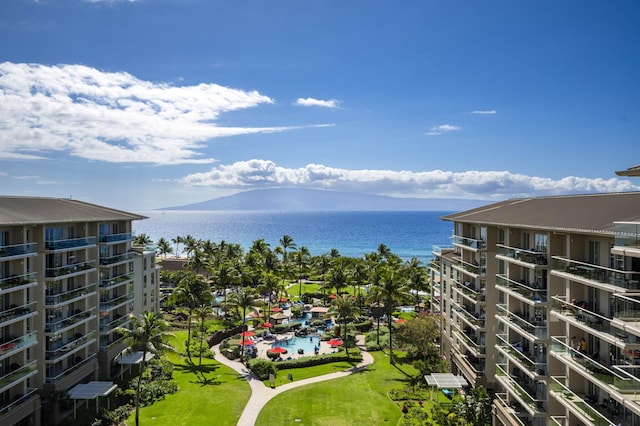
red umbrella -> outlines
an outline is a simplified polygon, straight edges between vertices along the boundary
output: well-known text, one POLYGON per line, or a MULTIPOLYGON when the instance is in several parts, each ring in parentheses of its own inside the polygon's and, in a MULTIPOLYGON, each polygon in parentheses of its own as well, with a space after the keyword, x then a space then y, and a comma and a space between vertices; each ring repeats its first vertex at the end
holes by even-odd
POLYGON ((245 331, 240 334, 243 337, 251 337, 256 335, 256 333, 252 331, 245 331))
POLYGON ((281 302, 284 302, 288 301, 288 298, 284 297, 282 297, 278 300, 281 302))
POLYGON ((266 322, 262 324, 262 327, 269 328, 273 327, 273 324, 269 323, 270 322, 266 322))
POLYGON ((332 339, 328 341, 328 344, 331 346, 339 346, 343 344, 343 341, 339 339, 332 339))
POLYGON ((338 297, 334 294, 332 294, 328 296, 330 299, 334 299, 338 297))
POLYGON ((280 354, 287 353, 287 349, 283 347, 278 347, 280 346, 276 347, 275 347, 268 350, 268 352, 273 353, 278 353, 280 354))
POLYGON ((399 318, 394 321, 397 323, 405 323, 406 321, 406 320, 402 318, 399 318))
POLYGON ((254 345, 255 343, 254 341, 250 340, 246 340, 239 342, 239 345, 246 346, 254 345))
POLYGON ((271 311, 274 312, 279 312, 283 310, 282 308, 278 307, 275 307, 271 308, 271 311))

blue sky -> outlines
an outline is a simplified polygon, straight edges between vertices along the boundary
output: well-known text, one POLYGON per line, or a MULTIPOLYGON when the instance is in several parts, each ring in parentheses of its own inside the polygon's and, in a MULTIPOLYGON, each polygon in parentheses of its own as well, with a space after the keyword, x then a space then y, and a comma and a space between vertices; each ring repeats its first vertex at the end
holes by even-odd
POLYGON ((190 203, 257 188, 303 187, 410 197, 469 198, 490 200, 539 195, 640 190, 640 180, 618 178, 614 172, 640 164, 640 3, 636 1, 502 1, 250 0, 242 1, 186 0, 91 1, 73 0, 3 0, 0 4, 0 194, 69 197, 130 210, 143 210, 190 203))

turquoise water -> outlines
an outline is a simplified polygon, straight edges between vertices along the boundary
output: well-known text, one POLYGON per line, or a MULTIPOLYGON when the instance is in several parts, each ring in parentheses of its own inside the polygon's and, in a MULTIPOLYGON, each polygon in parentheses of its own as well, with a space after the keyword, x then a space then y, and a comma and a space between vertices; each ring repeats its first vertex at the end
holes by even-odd
POLYGON ((302 348, 306 354, 314 354, 314 347, 320 345, 320 336, 304 337, 300 337, 296 336, 284 341, 280 341, 272 344, 272 348, 277 347, 282 347, 286 348, 289 354, 293 353, 297 353, 298 349, 302 348))
POLYGON ((263 239, 274 249, 284 235, 289 235, 297 246, 307 246, 312 256, 328 253, 335 248, 344 256, 357 257, 376 251, 381 242, 403 259, 414 257, 424 261, 430 260, 433 245, 451 247, 452 223, 440 220, 447 212, 426 211, 419 212, 252 212, 186 211, 147 211, 139 213, 150 218, 134 222, 133 231, 137 234, 145 233, 155 241, 162 237, 169 241, 177 236, 191 235, 198 239, 240 244, 246 251, 255 240, 263 239))

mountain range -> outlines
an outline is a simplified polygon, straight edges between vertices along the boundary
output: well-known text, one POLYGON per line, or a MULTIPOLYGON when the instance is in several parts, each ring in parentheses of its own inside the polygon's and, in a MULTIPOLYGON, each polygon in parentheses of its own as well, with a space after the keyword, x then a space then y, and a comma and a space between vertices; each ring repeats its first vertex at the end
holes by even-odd
POLYGON ((272 189, 253 190, 212 199, 201 202, 178 206, 166 207, 160 210, 218 210, 222 211, 245 210, 274 211, 457 211, 470 209, 489 203, 483 200, 431 198, 405 198, 359 193, 330 191, 325 190, 284 188, 272 189))

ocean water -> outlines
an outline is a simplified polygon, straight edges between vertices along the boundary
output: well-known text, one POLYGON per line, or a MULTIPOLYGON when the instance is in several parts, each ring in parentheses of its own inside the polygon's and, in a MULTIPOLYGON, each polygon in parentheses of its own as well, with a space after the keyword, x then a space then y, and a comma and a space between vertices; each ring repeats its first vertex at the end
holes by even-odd
POLYGON ((343 256, 360 257, 377 250, 378 245, 383 243, 404 260, 416 257, 426 263, 431 257, 433 245, 450 247, 453 223, 439 219, 448 212, 424 211, 420 212, 412 211, 393 212, 385 211, 311 212, 201 211, 146 211, 139 213, 149 218, 132 223, 135 234, 147 234, 154 242, 163 237, 168 241, 178 236, 191 235, 197 239, 240 244, 246 251, 255 240, 263 239, 274 249, 284 235, 289 235, 297 246, 307 246, 312 256, 328 253, 335 247, 343 256))

